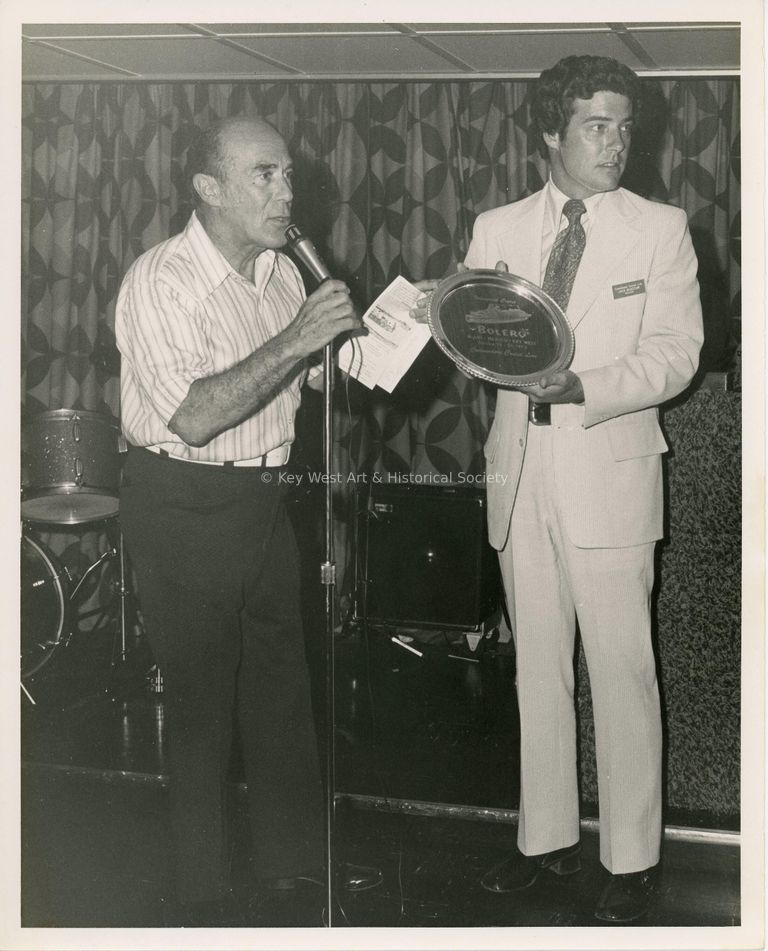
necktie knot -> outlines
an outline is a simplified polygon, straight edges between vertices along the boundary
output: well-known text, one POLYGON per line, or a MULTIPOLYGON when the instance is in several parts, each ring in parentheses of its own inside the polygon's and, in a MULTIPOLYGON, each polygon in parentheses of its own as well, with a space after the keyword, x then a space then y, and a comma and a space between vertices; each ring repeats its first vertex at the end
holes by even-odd
POLYGON ((567 218, 569 225, 573 225, 574 221, 577 220, 585 213, 586 209, 583 201, 576 199, 570 199, 563 205, 563 215, 567 218))

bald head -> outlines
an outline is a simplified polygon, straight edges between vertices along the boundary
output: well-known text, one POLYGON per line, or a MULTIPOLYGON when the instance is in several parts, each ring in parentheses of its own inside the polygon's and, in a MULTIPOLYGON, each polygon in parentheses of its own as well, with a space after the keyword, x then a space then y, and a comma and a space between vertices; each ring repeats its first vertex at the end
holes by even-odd
POLYGON ((284 139, 272 125, 259 118, 238 117, 221 120, 205 132, 198 144, 194 160, 192 184, 197 197, 196 216, 215 245, 242 275, 251 277, 253 258, 266 249, 277 250, 286 244, 286 230, 291 221, 293 164, 284 139))
POLYGON ((196 175, 200 173, 214 177, 221 183, 225 182, 233 163, 233 156, 239 147, 256 142, 262 143, 266 146, 273 145, 285 147, 284 139, 273 125, 258 117, 237 116, 223 118, 210 125, 200 136, 190 149, 187 167, 187 178, 192 188, 193 196, 196 206, 204 200, 194 183, 196 175))

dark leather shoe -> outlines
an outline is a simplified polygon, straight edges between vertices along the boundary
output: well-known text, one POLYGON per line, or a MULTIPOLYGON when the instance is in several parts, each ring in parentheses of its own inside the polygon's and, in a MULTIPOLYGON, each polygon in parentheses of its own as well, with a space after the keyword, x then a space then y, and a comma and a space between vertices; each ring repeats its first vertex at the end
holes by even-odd
POLYGON ((338 868, 337 881, 338 887, 348 892, 359 892, 373 888, 381 884, 383 877, 381 870, 375 867, 357 865, 349 863, 344 863, 338 868))
POLYGON ((634 921, 646 914, 653 900, 656 884, 658 865, 648 869, 634 873, 612 874, 600 897, 595 912, 595 917, 600 920, 613 923, 618 923, 634 921))
POLYGON ((577 872, 581 869, 580 850, 580 842, 573 845, 564 848, 533 856, 527 856, 516 850, 513 854, 487 872, 480 881, 481 886, 490 892, 503 893, 512 892, 528 888, 546 871, 559 876, 567 876, 577 872))

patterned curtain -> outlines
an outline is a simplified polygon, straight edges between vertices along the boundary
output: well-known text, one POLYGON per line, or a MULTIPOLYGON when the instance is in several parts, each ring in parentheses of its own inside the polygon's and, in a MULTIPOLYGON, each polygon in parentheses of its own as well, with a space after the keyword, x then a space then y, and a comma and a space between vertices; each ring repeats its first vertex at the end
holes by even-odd
MULTIPOLYGON (((445 276, 463 259, 477 213, 540 189, 547 171, 529 129, 530 82, 308 83, 27 84, 23 88, 23 165, 22 276, 23 407, 25 415, 62 407, 118 414, 119 357, 114 342, 114 306, 121 276, 136 256, 183 227, 191 209, 182 174, 187 150, 197 130, 216 117, 235 114, 262 115, 283 131, 297 164, 296 221, 309 233, 363 308, 398 274, 414 279, 445 276)), ((740 298, 739 225, 739 85, 736 79, 644 81, 646 123, 624 183, 640 193, 679 205, 687 211, 699 257, 707 327, 706 369, 729 368, 738 333, 740 298)), ((462 375, 430 344, 392 396, 352 385, 336 429, 339 469, 351 463, 358 472, 482 473, 481 449, 492 413, 493 392, 462 375)))

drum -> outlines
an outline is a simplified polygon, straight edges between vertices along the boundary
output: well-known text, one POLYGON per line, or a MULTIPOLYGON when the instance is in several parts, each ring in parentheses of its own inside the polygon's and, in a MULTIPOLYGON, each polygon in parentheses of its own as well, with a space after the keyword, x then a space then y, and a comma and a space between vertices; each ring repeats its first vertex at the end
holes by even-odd
POLYGON ((67 633, 68 599, 65 592, 65 585, 69 577, 50 552, 41 544, 26 535, 21 538, 21 645, 21 678, 32 676, 51 658, 67 633))
POLYGON ((118 513, 118 495, 120 475, 119 430, 115 420, 100 413, 60 409, 39 414, 26 425, 24 435, 25 454, 24 479, 21 512, 23 518, 30 521, 57 524, 79 524, 111 517, 118 513))

